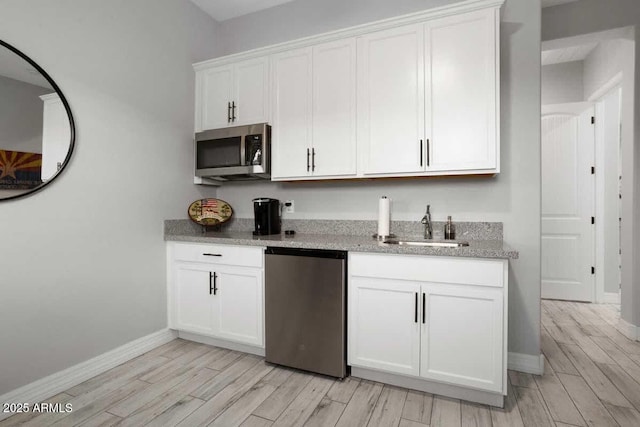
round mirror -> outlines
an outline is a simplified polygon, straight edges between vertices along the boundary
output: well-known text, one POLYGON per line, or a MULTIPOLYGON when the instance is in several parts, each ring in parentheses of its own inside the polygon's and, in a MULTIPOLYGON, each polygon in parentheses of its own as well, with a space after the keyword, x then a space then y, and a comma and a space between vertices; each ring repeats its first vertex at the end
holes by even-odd
POLYGON ((43 188, 55 179, 68 163, 73 150, 75 136, 73 119, 68 103, 57 85, 45 71, 22 52, 10 45, 0 40, 0 200, 10 200, 31 194, 43 188))

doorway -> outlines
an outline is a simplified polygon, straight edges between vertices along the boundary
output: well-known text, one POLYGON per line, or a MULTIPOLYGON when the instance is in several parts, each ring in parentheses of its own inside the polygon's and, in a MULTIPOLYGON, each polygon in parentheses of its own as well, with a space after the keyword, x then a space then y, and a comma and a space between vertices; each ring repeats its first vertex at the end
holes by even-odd
POLYGON ((632 76, 622 59, 633 45, 628 38, 628 29, 621 29, 544 42, 542 56, 542 143, 541 290, 542 298, 587 302, 620 304, 621 264, 621 185, 623 177, 620 164, 623 72, 632 76))

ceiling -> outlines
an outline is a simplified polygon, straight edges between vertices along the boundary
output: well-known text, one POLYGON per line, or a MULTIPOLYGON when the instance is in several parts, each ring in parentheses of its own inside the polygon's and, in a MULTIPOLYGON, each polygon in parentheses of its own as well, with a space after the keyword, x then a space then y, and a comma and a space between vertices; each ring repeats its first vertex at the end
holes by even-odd
POLYGON ((548 7, 554 6, 562 4, 571 2, 578 1, 579 0, 541 0, 543 8, 548 7))
MULTIPOLYGON (((270 8, 275 6, 293 1, 294 0, 190 0, 217 21, 223 21, 258 11, 270 8)), ((579 0, 541 0, 542 6, 544 8, 576 1, 579 0)))
POLYGON ((541 60, 543 66, 547 65, 584 60, 597 46, 599 42, 589 42, 589 43, 552 49, 542 51, 541 60))
POLYGON ((217 21, 222 21, 226 20, 276 6, 282 4, 287 3, 294 0, 190 0, 217 21))

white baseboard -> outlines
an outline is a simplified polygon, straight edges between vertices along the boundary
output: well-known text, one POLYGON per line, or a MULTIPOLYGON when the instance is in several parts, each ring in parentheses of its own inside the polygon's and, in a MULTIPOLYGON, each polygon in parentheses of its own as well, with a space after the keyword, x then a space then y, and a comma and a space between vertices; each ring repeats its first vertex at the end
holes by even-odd
MULTIPOLYGON (((176 333, 168 329, 164 329, 133 341, 115 349, 66 369, 58 372, 14 390, 0 396, 0 403, 37 403, 64 391, 153 349, 171 341, 176 338, 176 333)), ((0 413, 0 420, 9 417, 11 413, 0 413)))
POLYGON ((605 292, 604 294, 604 298, 603 303, 608 304, 617 304, 619 305, 621 303, 620 294, 619 292, 605 292))
POLYGON ((538 375, 542 375, 544 372, 544 357, 542 354, 538 355, 532 355, 508 352, 508 369, 516 371, 538 375))
POLYGON ((264 346, 260 347, 241 343, 237 343, 232 341, 210 337, 190 332, 178 331, 177 336, 182 339, 196 342, 212 346, 219 347, 256 355, 263 357, 265 356, 265 350, 264 346))
POLYGON ((621 333, 631 340, 640 340, 640 328, 632 324, 621 318, 620 318, 618 323, 617 328, 621 333))
POLYGON ((366 368, 351 367, 351 375, 355 377, 420 391, 479 403, 502 408, 504 405, 504 396, 500 393, 477 390, 465 387, 452 385, 426 380, 422 378, 418 378, 378 371, 366 368))

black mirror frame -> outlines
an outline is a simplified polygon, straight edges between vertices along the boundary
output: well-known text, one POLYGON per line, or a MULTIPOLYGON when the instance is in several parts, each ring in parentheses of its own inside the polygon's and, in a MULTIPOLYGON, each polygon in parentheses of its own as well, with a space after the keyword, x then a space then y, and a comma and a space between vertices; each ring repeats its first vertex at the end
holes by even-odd
POLYGON ((75 125, 72 113, 66 98, 59 87, 49 75, 41 67, 25 54, 18 49, 0 39, 0 46, 4 47, 16 54, 27 62, 39 72, 48 82, 59 96, 65 108, 69 122, 70 130, 70 140, 69 149, 62 165, 51 178, 34 188, 26 191, 24 193, 4 198, 0 198, 0 202, 14 200, 31 195, 41 190, 53 181, 59 176, 69 163, 75 147, 75 125))

